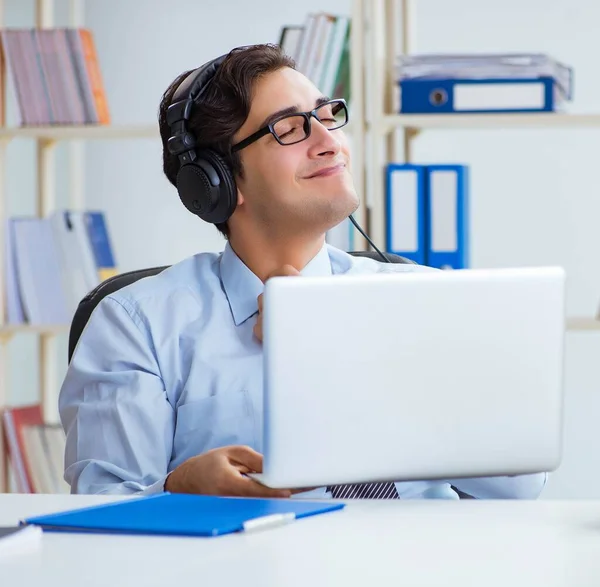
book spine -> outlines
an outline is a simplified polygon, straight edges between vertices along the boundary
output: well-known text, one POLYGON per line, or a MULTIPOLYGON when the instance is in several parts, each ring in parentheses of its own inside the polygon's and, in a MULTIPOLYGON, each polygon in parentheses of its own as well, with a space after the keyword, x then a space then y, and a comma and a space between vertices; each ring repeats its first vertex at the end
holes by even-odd
POLYGON ((79 32, 81 38, 87 71, 90 81, 99 118, 99 123, 106 125, 110 124, 110 116, 103 82, 100 70, 98 58, 91 31, 87 29, 80 29, 79 32))

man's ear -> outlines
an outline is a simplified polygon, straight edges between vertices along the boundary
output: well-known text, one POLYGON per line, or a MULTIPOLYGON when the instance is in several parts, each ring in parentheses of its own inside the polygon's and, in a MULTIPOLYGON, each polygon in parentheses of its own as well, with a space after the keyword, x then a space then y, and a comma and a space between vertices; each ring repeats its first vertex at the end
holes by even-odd
POLYGON ((244 202, 244 197, 242 193, 238 187, 237 192, 237 207, 241 206, 244 202))

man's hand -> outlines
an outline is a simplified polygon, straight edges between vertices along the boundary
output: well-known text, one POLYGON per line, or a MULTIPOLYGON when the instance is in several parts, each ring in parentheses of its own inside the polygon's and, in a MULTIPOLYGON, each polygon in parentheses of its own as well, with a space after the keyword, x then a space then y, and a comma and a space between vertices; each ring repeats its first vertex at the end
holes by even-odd
POLYGON ((254 472, 258 473, 262 472, 263 459, 261 454, 246 446, 229 446, 211 450, 195 457, 190 458, 174 470, 168 477, 165 484, 165 491, 176 493, 187 493, 211 495, 276 498, 288 498, 294 493, 307 490, 272 489, 261 484, 243 474, 254 472))
MULTIPOLYGON (((260 294, 257 299, 258 305, 258 315, 256 323, 253 330, 256 337, 262 342, 263 336, 262 323, 263 325, 263 294, 260 294)), ((273 277, 280 276, 300 276, 300 272, 291 265, 285 265, 270 274, 265 281, 273 277)))

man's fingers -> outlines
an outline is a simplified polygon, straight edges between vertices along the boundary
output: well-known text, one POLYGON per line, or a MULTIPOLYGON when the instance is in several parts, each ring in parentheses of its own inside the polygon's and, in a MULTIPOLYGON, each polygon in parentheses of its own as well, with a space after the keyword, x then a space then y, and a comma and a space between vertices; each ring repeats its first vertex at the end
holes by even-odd
POLYGON ((305 488, 299 488, 291 489, 291 494, 295 494, 308 492, 317 489, 317 487, 309 487, 305 488))
POLYGON ((236 481, 234 491, 239 492, 239 495, 250 497, 277 498, 289 498, 291 495, 291 491, 286 489, 276 489, 265 486, 251 478, 250 477, 240 476, 239 480, 236 481))
MULTIPOLYGON (((257 321, 253 328, 253 332, 256 338, 262 342, 263 338, 262 318, 264 303, 264 296, 262 293, 257 297, 258 313, 257 321)), ((283 265, 283 266, 269 274, 265 282, 272 277, 281 276, 298 276, 301 274, 297 269, 290 265, 283 265)))
POLYGON ((277 269, 268 275, 267 279, 278 276, 299 276, 300 272, 295 268, 291 265, 287 264, 277 269))
POLYGON ((256 324, 254 325, 253 330, 254 334, 258 340, 262 341, 263 336, 262 329, 262 322, 261 320, 257 320, 256 324))
POLYGON ((254 472, 261 473, 263 465, 263 458, 261 454, 247 446, 230 446, 228 452, 229 458, 233 461, 246 467, 249 471, 254 472))

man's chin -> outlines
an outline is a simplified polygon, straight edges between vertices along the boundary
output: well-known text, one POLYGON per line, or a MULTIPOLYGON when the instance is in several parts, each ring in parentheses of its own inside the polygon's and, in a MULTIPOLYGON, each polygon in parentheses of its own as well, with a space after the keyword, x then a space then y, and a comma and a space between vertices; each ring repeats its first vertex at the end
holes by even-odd
POLYGON ((352 198, 347 198, 344 202, 340 201, 338 206, 333 206, 329 211, 328 225, 327 230, 329 230, 337 226, 344 221, 359 208, 360 203, 357 197, 353 196, 352 198))

